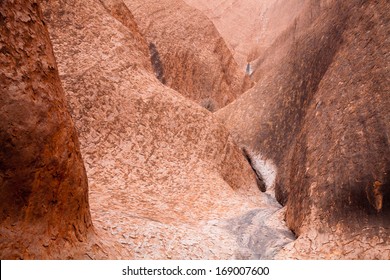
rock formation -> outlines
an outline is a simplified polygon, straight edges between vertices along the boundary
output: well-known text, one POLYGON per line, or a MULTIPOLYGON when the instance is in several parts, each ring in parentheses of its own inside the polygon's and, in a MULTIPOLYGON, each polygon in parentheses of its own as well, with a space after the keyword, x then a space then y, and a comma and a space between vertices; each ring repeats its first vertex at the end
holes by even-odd
POLYGON ((286 31, 298 16, 303 9, 307 1, 303 0, 291 0, 287 1, 271 0, 216 0, 212 1, 208 0, 185 0, 186 3, 204 12, 213 22, 221 34, 228 44, 241 70, 244 71, 248 61, 252 63, 258 58, 263 56, 266 51, 282 33, 286 31))
POLYGON ((1 1, 0 9, 0 148, 0 258, 24 259, 29 258, 87 258, 87 240, 93 240, 93 233, 88 201, 88 189, 86 173, 79 149, 77 134, 67 108, 48 34, 42 19, 42 15, 37 1, 1 1))
MULTIPOLYGON (((164 85, 156 78, 149 55, 144 55, 149 49, 130 14, 135 8, 126 10, 128 22, 121 21, 114 8, 119 1, 44 1, 44 11, 70 110, 80 134, 81 149, 85 162, 90 185, 90 201, 92 218, 98 234, 114 241, 116 248, 121 248, 120 258, 174 258, 178 259, 201 258, 242 258, 269 257, 275 255, 282 245, 292 240, 291 233, 282 226, 282 218, 272 222, 271 216, 276 216, 281 207, 275 203, 269 202, 267 196, 262 196, 257 186, 255 174, 227 131, 214 117, 211 113, 164 85), (263 229, 273 233, 266 241, 270 244, 268 251, 252 245, 257 244, 258 232, 249 225, 259 222, 279 225, 274 229, 267 224, 263 229), (249 244, 240 237, 244 235, 248 236, 249 244)), ((157 47, 164 62, 162 52, 157 47)), ((164 72, 165 78, 170 77, 164 72)))
MULTIPOLYGON (((289 51, 271 71, 261 79, 257 85, 242 96, 236 102, 216 113, 231 130, 236 139, 253 157, 257 157, 261 166, 273 166, 277 168, 275 188, 277 199, 287 207, 286 222, 299 238, 293 245, 287 247, 278 257, 305 258, 389 258, 390 246, 388 238, 389 214, 389 159, 390 100, 389 96, 390 82, 388 74, 389 61, 389 5, 384 1, 324 1, 317 19, 302 26, 294 40, 290 43, 289 51)), ((305 13, 310 13, 311 6, 307 4, 305 13)))
POLYGON ((303 0, 283 1, 186 1, 207 14, 225 37, 227 44, 207 17, 182 1, 72 0, 19 1, 0 1, 0 192, 0 257, 4 259, 65 259, 69 258, 112 259, 190 259, 333 258, 390 259, 389 223, 390 121, 389 39, 390 7, 386 0, 370 1, 303 0), (244 78, 246 63, 250 59, 249 74, 244 78), (254 86, 241 95, 243 88, 254 86), (231 50, 242 68, 234 61, 231 50))
POLYGON ((244 79, 244 72, 240 70, 226 44, 210 20, 198 10, 187 5, 181 0, 163 0, 145 1, 137 0, 135 1, 123 1, 133 13, 141 31, 145 36, 149 46, 153 46, 152 51, 158 53, 161 60, 155 67, 163 69, 163 83, 212 111, 219 109, 232 101, 251 85, 244 79))

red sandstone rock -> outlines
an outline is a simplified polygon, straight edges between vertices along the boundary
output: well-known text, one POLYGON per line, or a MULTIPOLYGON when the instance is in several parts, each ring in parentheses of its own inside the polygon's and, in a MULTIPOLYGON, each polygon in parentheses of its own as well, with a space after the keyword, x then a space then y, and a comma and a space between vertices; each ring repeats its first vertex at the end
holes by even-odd
MULTIPOLYGON (((289 226, 299 236, 298 240, 278 255, 282 258, 377 258, 388 259, 390 246, 388 238, 389 212, 389 141, 387 136, 389 132, 389 79, 388 74, 390 45, 388 41, 389 11, 390 7, 386 1, 370 2, 353 1, 345 2, 327 1, 327 6, 321 8, 318 18, 311 24, 302 25, 298 31, 300 35, 284 46, 290 46, 287 55, 261 79, 257 85, 232 104, 217 113, 230 129, 237 140, 252 156, 262 158, 258 167, 276 166, 276 197, 287 206, 286 220, 289 226)), ((306 13, 310 13, 311 6, 307 5, 306 13)))
MULTIPOLYGON (((114 257, 121 258, 146 258, 205 259, 252 258, 261 255, 274 255, 282 245, 291 240, 288 231, 269 229, 270 235, 266 242, 270 242, 269 250, 265 251, 259 246, 252 246, 260 238, 259 232, 248 226, 253 222, 267 221, 280 207, 274 204, 268 209, 264 209, 268 202, 258 189, 254 173, 239 149, 233 142, 228 132, 211 113, 161 83, 156 77, 150 63, 150 57, 146 56, 142 36, 131 20, 124 24, 113 7, 114 2, 82 1, 67 1, 60 5, 58 1, 47 1, 44 10, 70 109, 80 134, 81 149, 85 162, 90 185, 90 200, 92 219, 99 235, 121 252, 114 257), (252 243, 241 242, 238 234, 247 236, 252 243), (240 230, 229 230, 240 223, 240 230)), ((281 219, 270 223, 282 225, 281 219)), ((132 14, 134 8, 125 11, 132 14)))
MULTIPOLYGON (((179 1, 48 0, 42 2, 45 24, 35 1, 18 1, 0 4, 0 83, 0 188, 1 192, 0 257, 5 258, 222 259, 247 258, 389 258, 389 123, 389 5, 384 1, 296 1, 295 12, 273 20, 278 1, 263 2, 270 22, 280 22, 279 26, 264 23, 264 18, 253 17, 255 25, 259 22, 276 34, 260 31, 269 44, 258 46, 245 32, 246 51, 256 48, 252 78, 258 84, 235 101, 215 114, 226 126, 222 125, 212 114, 184 96, 199 102, 209 109, 225 105, 238 95, 236 90, 242 81, 229 51, 211 23, 198 12, 179 1), (66 103, 75 122, 90 184, 89 197, 85 172, 78 146, 76 132, 66 108, 66 103), (262 176, 268 188, 267 194, 260 193, 252 167, 262 176), (65 95, 62 90, 45 25, 49 31, 65 95), (288 225, 299 238, 295 241, 283 223, 284 215, 288 225), (272 188, 285 208, 281 208, 272 198, 272 188), (230 136, 227 127, 251 164, 252 168, 230 136), (202 86, 212 89, 208 94, 202 86)), ((249 1, 219 12, 213 1, 208 3, 213 13, 230 14, 248 27, 253 23, 239 14, 257 3, 249 1)), ((232 20, 214 20, 221 30, 232 30, 232 20)), ((222 7, 233 2, 224 0, 222 7)))
POLYGON ((137 0, 135 1, 123 1, 133 13, 136 21, 149 44, 151 52, 158 53, 159 59, 153 61, 155 70, 163 83, 179 92, 186 97, 195 101, 210 110, 214 111, 226 105, 234 100, 245 90, 252 85, 248 82, 244 83, 244 71, 240 70, 225 42, 209 19, 200 12, 186 4, 181 0, 163 0, 145 1, 137 0))
POLYGON ((216 0, 212 1, 208 0, 185 0, 186 3, 204 12, 213 22, 221 34, 228 44, 234 56, 240 67, 241 71, 245 71, 248 62, 252 63, 264 54, 264 53, 282 33, 286 31, 298 16, 302 10, 307 1, 303 0, 291 0, 287 1, 269 0, 216 0))
POLYGON ((48 34, 42 19, 41 11, 37 1, 1 1, 0 7, 0 172, 0 259, 59 258, 87 258, 87 241, 93 239, 92 225, 88 202, 88 190, 87 179, 79 148, 76 130, 66 108, 66 104, 48 34))

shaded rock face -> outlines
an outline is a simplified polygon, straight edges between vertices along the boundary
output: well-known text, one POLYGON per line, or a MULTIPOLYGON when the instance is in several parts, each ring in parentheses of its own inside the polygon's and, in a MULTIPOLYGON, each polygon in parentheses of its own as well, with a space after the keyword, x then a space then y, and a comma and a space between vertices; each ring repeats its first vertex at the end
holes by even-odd
POLYGON ((163 66, 161 61, 160 56, 157 49, 156 48, 155 44, 151 43, 149 45, 149 49, 150 53, 152 66, 154 70, 156 76, 158 80, 160 80, 161 83, 166 84, 166 79, 165 79, 163 66))
POLYGON ((225 42, 209 19, 199 11, 187 5, 181 0, 168 0, 158 1, 123 1, 133 13, 136 21, 149 44, 155 46, 151 54, 158 52, 161 62, 161 67, 164 73, 164 80, 166 85, 176 90, 186 97, 212 110, 216 110, 235 100, 242 92, 251 86, 251 82, 245 81, 244 71, 239 70, 238 66, 225 42))
POLYGON ((389 5, 384 1, 351 1, 347 3, 338 1, 322 1, 318 17, 313 23, 301 27, 287 54, 280 60, 280 64, 262 78, 258 84, 232 104, 216 113, 231 130, 237 141, 251 153, 271 162, 277 167, 275 190, 277 199, 287 206, 286 219, 289 226, 300 237, 291 246, 287 246, 278 257, 321 258, 389 258, 388 230, 389 226, 389 128, 389 90, 390 83, 388 73, 389 61, 389 5))
POLYGON ((77 134, 67 109, 48 33, 42 19, 41 11, 37 1, 0 1, 0 181, 0 259, 59 258, 84 258, 86 250, 84 244, 91 232, 92 226, 88 202, 88 190, 87 179, 79 148, 77 134))
MULTIPOLYGON (((97 232, 115 250, 113 258, 160 259, 211 259, 254 258, 259 255, 259 247, 240 242, 243 231, 250 237, 257 232, 250 226, 260 219, 268 220, 280 210, 280 205, 274 204, 267 208, 269 202, 267 196, 262 196, 257 186, 255 174, 224 126, 209 112, 159 81, 155 75, 156 70, 148 53, 148 46, 135 23, 129 14, 125 23, 113 7, 120 6, 124 3, 130 8, 126 12, 134 13, 136 21, 143 9, 132 7, 128 1, 88 1, 43 1, 44 12, 71 114, 80 133, 81 152, 84 158, 90 185, 90 202, 92 219, 97 232), (267 212, 260 213, 253 219, 241 219, 250 210, 267 210, 267 212), (230 230, 237 222, 243 230, 230 230)), ((275 231, 275 235, 268 237, 269 242, 275 245, 264 256, 274 256, 292 238, 281 231, 275 231)), ((156 64, 161 60, 168 86, 171 73, 167 72, 164 48, 156 41, 156 64)), ((281 218, 271 222, 286 230, 281 218)), ((167 8, 166 13, 167 17, 171 10, 167 8)))

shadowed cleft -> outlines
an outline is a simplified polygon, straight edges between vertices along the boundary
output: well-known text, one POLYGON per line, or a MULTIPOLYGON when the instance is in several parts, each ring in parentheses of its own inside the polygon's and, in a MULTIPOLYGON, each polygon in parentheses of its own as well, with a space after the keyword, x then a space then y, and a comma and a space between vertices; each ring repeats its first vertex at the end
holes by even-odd
POLYGON ((251 158, 249 154, 245 148, 242 149, 243 154, 250 165, 256 176, 256 182, 258 187, 262 192, 266 192, 266 186, 263 179, 261 174, 254 168, 252 159, 251 158))
POLYGON ((157 78, 161 83, 166 84, 166 79, 165 79, 163 66, 161 61, 160 56, 154 43, 150 43, 149 46, 150 57, 152 66, 154 71, 157 78))

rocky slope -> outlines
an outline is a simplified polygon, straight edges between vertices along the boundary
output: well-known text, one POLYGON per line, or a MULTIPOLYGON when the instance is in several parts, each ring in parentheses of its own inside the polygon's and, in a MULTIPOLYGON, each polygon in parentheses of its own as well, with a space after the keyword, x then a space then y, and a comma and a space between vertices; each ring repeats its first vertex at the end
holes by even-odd
POLYGON ((73 0, 21 0, 10 2, 0 1, 0 117, 0 208, 0 256, 4 259, 24 258, 159 259, 189 259, 332 258, 389 259, 389 183, 390 81, 388 76, 390 45, 390 5, 385 0, 373 1, 299 0, 289 1, 222 1, 198 2, 230 42, 236 40, 240 45, 226 45, 210 21, 198 11, 181 1, 73 0), (244 80, 229 50, 236 47, 241 58, 253 56, 253 73, 244 80), (253 88, 236 98, 249 79, 256 82, 253 88), (246 29, 241 34, 236 28, 241 24, 246 29), (213 114, 209 112, 230 103, 213 114))
POLYGON ((45 18, 48 25, 58 63, 61 78, 68 100, 70 110, 80 134, 81 149, 86 165, 90 189, 90 201, 92 220, 100 235, 113 242, 113 247, 120 251, 116 258, 174 258, 178 259, 201 258, 249 258, 273 256, 286 243, 292 240, 292 235, 283 225, 278 206, 259 191, 254 172, 223 126, 206 110, 161 83, 155 76, 149 57, 145 55, 146 45, 130 16, 131 10, 126 10, 129 15, 125 24, 113 11, 113 1, 44 1, 45 18), (257 222, 267 225, 262 229, 272 233, 267 240, 257 241, 259 229, 253 227, 257 222), (262 247, 268 242, 268 250, 262 247), (271 216, 280 217, 274 220, 271 216))
POLYGON ((244 77, 244 72, 240 71, 230 51, 211 21, 199 11, 187 5, 181 0, 143 1, 138 0, 134 1, 123 1, 132 12, 141 31, 145 36, 150 49, 153 67, 156 74, 163 83, 212 111, 219 109, 236 99, 250 84, 244 77))
POLYGON ((287 1, 273 0, 216 0, 212 1, 206 0, 185 0, 186 3, 204 12, 213 22, 223 37, 229 45, 236 60, 240 66, 241 71, 245 71, 248 62, 252 62, 264 55, 264 53, 272 44, 296 19, 304 7, 307 1, 303 0, 291 0, 287 1))
MULTIPOLYGON (((390 83, 388 73, 389 61, 389 4, 385 1, 351 1, 347 3, 338 1, 321 1, 318 19, 301 26, 287 53, 260 81, 256 86, 217 114, 231 130, 236 139, 257 161, 257 167, 266 177, 276 178, 275 189, 277 199, 287 207, 286 219, 289 226, 300 238, 278 256, 284 258, 389 258, 390 246, 388 238, 389 214, 389 112, 389 91, 390 83)), ((307 5, 306 13, 310 13, 311 6, 307 5)), ((272 179, 268 187, 272 187, 272 179)))

